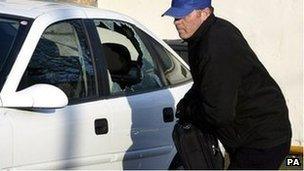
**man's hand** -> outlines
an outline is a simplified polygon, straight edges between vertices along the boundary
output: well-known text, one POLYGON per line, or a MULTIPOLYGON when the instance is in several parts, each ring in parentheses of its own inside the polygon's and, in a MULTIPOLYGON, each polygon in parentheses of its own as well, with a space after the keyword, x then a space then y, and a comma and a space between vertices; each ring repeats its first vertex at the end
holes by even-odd
POLYGON ((176 110, 176 118, 178 118, 183 121, 190 121, 191 109, 191 101, 188 100, 188 99, 182 98, 184 99, 181 99, 177 105, 176 110))

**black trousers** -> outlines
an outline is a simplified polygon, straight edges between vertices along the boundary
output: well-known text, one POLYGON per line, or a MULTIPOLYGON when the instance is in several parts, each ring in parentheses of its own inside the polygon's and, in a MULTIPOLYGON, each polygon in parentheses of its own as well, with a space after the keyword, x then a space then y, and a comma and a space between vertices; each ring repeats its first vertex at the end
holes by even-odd
POLYGON ((231 151, 227 150, 228 153, 230 158, 230 166, 229 164, 228 170, 246 169, 246 170, 251 169, 261 169, 278 170, 285 158, 288 154, 290 149, 290 142, 266 149, 242 148, 238 148, 231 151))

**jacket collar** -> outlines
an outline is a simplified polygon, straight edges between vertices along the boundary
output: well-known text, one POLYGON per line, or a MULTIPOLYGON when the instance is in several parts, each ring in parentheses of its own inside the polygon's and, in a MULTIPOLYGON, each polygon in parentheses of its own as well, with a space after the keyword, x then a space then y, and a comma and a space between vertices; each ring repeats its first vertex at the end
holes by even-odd
POLYGON ((195 33, 189 38, 184 40, 185 41, 189 43, 193 43, 198 41, 202 39, 212 24, 215 22, 216 18, 214 14, 212 13, 201 25, 195 33))

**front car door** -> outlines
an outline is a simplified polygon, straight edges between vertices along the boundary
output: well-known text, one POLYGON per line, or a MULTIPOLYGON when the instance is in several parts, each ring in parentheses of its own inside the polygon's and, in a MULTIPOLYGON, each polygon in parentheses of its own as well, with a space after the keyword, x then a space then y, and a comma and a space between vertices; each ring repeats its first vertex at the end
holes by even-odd
POLYGON ((16 61, 4 87, 1 93, 4 97, 13 94, 14 82, 17 82, 16 88, 16 92, 20 91, 32 85, 41 83, 54 85, 64 91, 69 100, 69 105, 62 109, 17 109, 9 108, 5 109, 6 114, 9 118, 12 124, 13 140, 13 163, 11 168, 26 169, 63 169, 67 168, 90 169, 111 168, 110 162, 114 158, 109 153, 111 141, 109 134, 111 129, 111 116, 107 106, 99 99, 100 95, 96 72, 95 63, 82 19, 71 19, 74 18, 85 18, 85 15, 80 11, 74 11, 67 14, 55 13, 51 17, 48 15, 37 18, 32 27, 16 61), (20 81, 16 77, 22 68, 25 68, 20 81), (28 64, 24 62, 29 54, 31 55, 28 64), (66 19, 62 20, 62 16, 66 16, 66 19), (36 37, 38 43, 34 45, 36 37), (30 53, 31 46, 34 52, 30 53))

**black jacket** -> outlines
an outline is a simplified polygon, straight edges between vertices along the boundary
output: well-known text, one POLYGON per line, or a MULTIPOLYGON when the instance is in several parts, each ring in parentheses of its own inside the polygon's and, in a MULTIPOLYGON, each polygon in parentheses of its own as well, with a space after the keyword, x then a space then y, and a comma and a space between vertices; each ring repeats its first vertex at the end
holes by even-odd
POLYGON ((288 111, 284 97, 279 87, 269 74, 250 47, 238 29, 227 21, 216 17, 212 14, 201 26, 192 37, 187 40, 189 51, 189 59, 190 67, 194 83, 191 89, 188 91, 183 100, 189 102, 187 107, 190 111, 192 121, 202 128, 207 128, 214 131, 224 146, 233 148, 238 147, 267 148, 272 147, 291 140, 291 128, 288 116, 288 111))

